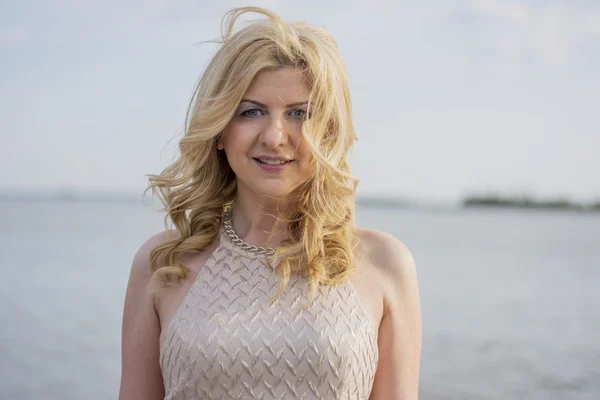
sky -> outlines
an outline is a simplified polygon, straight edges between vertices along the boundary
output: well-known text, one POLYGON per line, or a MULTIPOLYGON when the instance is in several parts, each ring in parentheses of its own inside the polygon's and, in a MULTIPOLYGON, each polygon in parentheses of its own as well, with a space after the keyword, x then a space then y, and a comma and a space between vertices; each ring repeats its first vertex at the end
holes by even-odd
MULTIPOLYGON (((309 1, 255 0, 251 5, 269 8, 290 22, 302 21, 327 28, 338 42, 348 73, 358 140, 352 155, 352 171, 360 180, 358 194, 393 196, 415 199, 454 201, 468 194, 492 193, 541 197, 566 197, 578 201, 600 200, 600 1, 435 0, 424 2, 395 0, 309 1)), ((0 8, 0 188, 39 189, 62 188, 140 192, 147 186, 145 174, 158 173, 174 159, 192 89, 216 48, 214 44, 201 42, 219 37, 221 18, 230 8, 250 4, 236 1, 146 0, 100 0, 2 1, 0 8)))

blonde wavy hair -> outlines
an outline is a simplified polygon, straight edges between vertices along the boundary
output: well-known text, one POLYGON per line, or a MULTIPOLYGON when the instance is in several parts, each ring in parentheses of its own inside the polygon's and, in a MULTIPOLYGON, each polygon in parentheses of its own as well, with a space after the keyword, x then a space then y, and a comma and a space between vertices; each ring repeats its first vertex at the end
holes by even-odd
POLYGON ((233 201, 236 193, 236 178, 223 153, 217 150, 217 141, 231 119, 254 78, 260 71, 293 66, 301 72, 310 91, 308 117, 303 123, 302 132, 312 156, 312 176, 294 191, 294 208, 280 218, 288 236, 273 256, 278 262, 275 269, 282 279, 278 296, 284 291, 292 273, 298 273, 307 278, 310 284, 312 299, 320 284, 335 284, 344 282, 353 270, 354 250, 354 196, 358 181, 350 172, 346 157, 356 138, 352 118, 350 97, 345 68, 336 43, 328 31, 302 23, 288 24, 272 12, 261 8, 247 7, 230 10, 223 19, 221 45, 198 82, 187 112, 184 135, 179 144, 180 156, 159 175, 148 175, 151 189, 164 205, 166 227, 170 219, 178 234, 170 237, 151 251, 150 260, 155 277, 165 283, 186 278, 187 269, 181 262, 183 254, 201 251, 217 239, 225 207, 233 201), (239 17, 250 12, 262 14, 265 18, 253 21, 240 29, 236 28, 239 17))

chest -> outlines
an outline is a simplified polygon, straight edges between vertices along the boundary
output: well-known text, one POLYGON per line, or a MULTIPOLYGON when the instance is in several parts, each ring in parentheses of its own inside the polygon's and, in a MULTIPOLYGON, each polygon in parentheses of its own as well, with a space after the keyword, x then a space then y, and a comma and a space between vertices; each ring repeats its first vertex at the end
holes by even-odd
POLYGON ((335 343, 335 350, 342 353, 350 351, 357 342, 346 342, 346 333, 365 332, 365 339, 373 333, 369 313, 363 308, 357 293, 350 284, 319 288, 316 298, 310 303, 308 296, 309 288, 307 280, 291 276, 285 291, 275 300, 280 284, 280 277, 260 265, 217 265, 206 265, 197 276, 195 284, 190 287, 179 308, 172 318, 172 335, 185 346, 201 348, 210 353, 218 352, 221 347, 238 356, 245 352, 250 357, 267 357, 271 354, 279 357, 287 351, 295 354, 310 351, 323 355, 335 343))
POLYGON ((175 315, 165 334, 161 349, 161 361, 166 387, 176 387, 181 378, 179 371, 195 374, 184 379, 207 391, 202 396, 209 398, 223 392, 251 395, 247 390, 272 390, 273 397, 277 398, 277 391, 288 394, 292 389, 326 398, 343 398, 342 394, 370 388, 377 360, 376 341, 367 312, 362 308, 356 294, 350 285, 320 288, 316 300, 308 304, 306 281, 292 277, 285 292, 276 302, 271 301, 279 289, 280 278, 259 265, 207 265, 199 274, 175 315))

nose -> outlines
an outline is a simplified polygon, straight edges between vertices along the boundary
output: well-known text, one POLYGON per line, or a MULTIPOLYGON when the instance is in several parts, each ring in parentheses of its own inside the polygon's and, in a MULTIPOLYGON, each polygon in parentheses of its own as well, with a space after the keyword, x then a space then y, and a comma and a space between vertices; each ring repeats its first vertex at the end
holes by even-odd
POLYGON ((260 140, 264 146, 270 149, 275 149, 282 146, 286 144, 288 139, 288 135, 286 131, 285 119, 282 116, 273 115, 268 118, 268 122, 262 131, 260 136, 260 140))

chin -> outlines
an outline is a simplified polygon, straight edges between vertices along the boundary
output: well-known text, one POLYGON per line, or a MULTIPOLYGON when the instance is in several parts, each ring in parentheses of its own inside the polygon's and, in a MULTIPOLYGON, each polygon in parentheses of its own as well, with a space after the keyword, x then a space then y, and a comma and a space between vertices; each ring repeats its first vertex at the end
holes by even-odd
POLYGON ((283 200, 284 201, 290 200, 295 190, 302 184, 302 180, 274 179, 254 179, 250 180, 244 180, 245 183, 239 182, 238 190, 244 187, 244 192, 253 193, 261 201, 271 202, 283 200))

